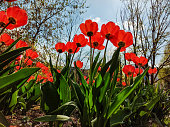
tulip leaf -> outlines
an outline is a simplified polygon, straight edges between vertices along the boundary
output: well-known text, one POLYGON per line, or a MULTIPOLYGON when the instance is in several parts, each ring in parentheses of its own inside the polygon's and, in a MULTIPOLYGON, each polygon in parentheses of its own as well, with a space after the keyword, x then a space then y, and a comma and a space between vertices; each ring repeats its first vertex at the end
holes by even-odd
POLYGON ((1 93, 5 91, 3 90, 6 88, 9 89, 7 88, 11 88, 12 85, 16 85, 16 86, 24 80, 29 77, 33 74, 39 70, 39 68, 25 68, 23 69, 22 69, 17 72, 10 75, 5 76, 1 77, 0 78, 0 89, 1 93))
POLYGON ((143 74, 138 76, 135 80, 132 86, 128 87, 127 87, 119 93, 117 95, 115 99, 116 100, 112 102, 109 109, 107 117, 108 119, 112 114, 116 113, 115 112, 118 108, 123 102, 135 89, 140 83, 146 74, 148 70, 149 69, 146 69, 143 74))
POLYGON ((72 121, 70 117, 63 115, 47 115, 34 119, 34 121, 43 122, 57 121, 63 122, 68 121, 72 121))
POLYGON ((11 107, 17 104, 17 98, 19 90, 16 90, 12 95, 11 101, 9 107, 11 107))
POLYGON ((22 48, 18 48, 18 49, 7 52, 0 55, 0 62, 1 64, 4 60, 5 61, 10 58, 18 54, 19 54, 24 51, 30 48, 31 47, 20 47, 22 48))
POLYGON ((60 99, 64 101, 62 102, 65 103, 71 100, 71 93, 70 88, 63 75, 61 75, 60 80, 60 99))
POLYGON ((21 38, 22 37, 19 38, 12 43, 3 53, 5 53, 9 51, 11 48, 12 50, 12 48, 21 38))

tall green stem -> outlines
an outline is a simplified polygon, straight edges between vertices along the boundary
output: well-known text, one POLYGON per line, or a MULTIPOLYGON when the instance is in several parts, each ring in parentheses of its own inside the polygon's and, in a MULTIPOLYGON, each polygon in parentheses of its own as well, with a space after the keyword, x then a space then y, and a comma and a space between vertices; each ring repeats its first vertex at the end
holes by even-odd
POLYGON ((58 53, 56 64, 56 70, 58 66, 58 62, 60 53, 58 53))
POLYGON ((73 59, 78 48, 77 46, 72 57, 70 63, 69 68, 70 70, 73 60, 73 59))
POLYGON ((1 30, 0 35, 1 35, 5 29, 10 23, 9 23, 1 30))
POLYGON ((108 40, 109 42, 108 38, 106 44, 105 48, 103 60, 103 65, 106 61, 106 52, 108 44, 108 40))
POLYGON ((90 74, 89 81, 90 87, 92 84, 92 66, 93 62, 92 55, 92 49, 91 36, 89 37, 90 41, 90 74))

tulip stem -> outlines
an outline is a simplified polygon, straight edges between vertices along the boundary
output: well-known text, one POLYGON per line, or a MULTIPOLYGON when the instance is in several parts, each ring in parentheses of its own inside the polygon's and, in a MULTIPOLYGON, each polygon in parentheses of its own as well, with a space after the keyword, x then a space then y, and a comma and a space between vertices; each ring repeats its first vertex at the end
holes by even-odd
POLYGON ((9 21, 8 25, 7 23, 5 27, 4 25, 4 28, 1 30, 0 35, 2 34, 5 29, 10 23, 9 21))
POLYGON ((94 52, 95 48, 93 49, 91 50, 93 50, 92 55, 92 61, 93 63, 94 52))
POLYGON ((73 60, 73 59, 78 48, 77 46, 76 48, 73 55, 71 59, 69 68, 71 68, 71 67, 73 60))
POLYGON ((91 36, 89 37, 90 41, 90 68, 92 65, 92 61, 93 63, 92 58, 92 45, 91 40, 91 36))
POLYGON ((103 64, 106 62, 106 52, 108 44, 108 40, 109 42, 108 38, 107 40, 104 53, 103 64))
POLYGON ((56 64, 56 70, 58 66, 58 62, 60 53, 58 53, 56 64))
POLYGON ((91 36, 89 37, 90 41, 90 72, 89 76, 90 74, 89 81, 89 85, 92 85, 92 66, 93 62, 92 55, 92 47, 91 40, 91 36))

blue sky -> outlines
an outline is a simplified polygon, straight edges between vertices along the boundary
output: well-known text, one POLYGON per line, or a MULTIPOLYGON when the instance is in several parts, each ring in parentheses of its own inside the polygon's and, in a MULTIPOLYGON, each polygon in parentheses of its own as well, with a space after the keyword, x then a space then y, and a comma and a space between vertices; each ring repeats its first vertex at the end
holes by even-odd
POLYGON ((107 23, 108 21, 119 22, 119 16, 120 18, 119 14, 122 3, 120 0, 87 0, 87 5, 89 5, 89 9, 87 9, 87 13, 86 13, 84 18, 86 19, 90 19, 89 18, 94 20, 99 23, 99 26, 104 23, 107 23))

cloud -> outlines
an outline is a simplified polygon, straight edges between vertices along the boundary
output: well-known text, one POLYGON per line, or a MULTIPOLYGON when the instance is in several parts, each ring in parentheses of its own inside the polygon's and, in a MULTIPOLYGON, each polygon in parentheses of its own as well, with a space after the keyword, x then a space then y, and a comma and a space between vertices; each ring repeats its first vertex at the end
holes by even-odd
POLYGON ((99 25, 101 22, 101 18, 99 17, 95 17, 97 18, 92 19, 92 21, 97 22, 99 25))

